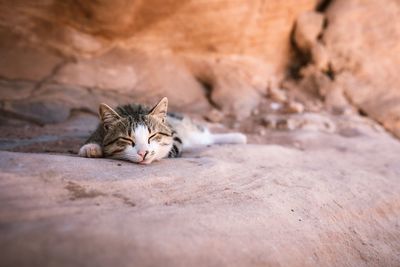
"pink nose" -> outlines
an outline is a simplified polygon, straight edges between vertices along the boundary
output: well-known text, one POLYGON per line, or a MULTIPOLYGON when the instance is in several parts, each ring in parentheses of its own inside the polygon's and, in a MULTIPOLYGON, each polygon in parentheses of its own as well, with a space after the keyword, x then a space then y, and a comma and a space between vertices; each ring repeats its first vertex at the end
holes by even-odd
POLYGON ((145 157, 148 153, 148 151, 146 150, 140 150, 136 153, 139 155, 144 159, 145 157))

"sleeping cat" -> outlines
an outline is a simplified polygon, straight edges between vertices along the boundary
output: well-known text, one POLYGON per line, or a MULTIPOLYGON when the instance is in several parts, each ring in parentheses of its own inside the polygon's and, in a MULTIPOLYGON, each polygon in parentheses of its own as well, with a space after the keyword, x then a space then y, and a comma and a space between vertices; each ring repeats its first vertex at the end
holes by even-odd
POLYGON ((157 105, 150 109, 143 105, 135 104, 120 106, 114 110, 106 104, 101 104, 99 108, 99 113, 101 121, 96 130, 79 150, 79 155, 83 157, 103 157, 120 159, 142 164, 148 164, 166 157, 179 157, 183 150, 199 146, 204 146, 212 144, 239 143, 242 144, 246 143, 246 135, 239 133, 213 134, 206 128, 192 122, 189 118, 173 113, 167 113, 168 100, 165 96, 157 105))

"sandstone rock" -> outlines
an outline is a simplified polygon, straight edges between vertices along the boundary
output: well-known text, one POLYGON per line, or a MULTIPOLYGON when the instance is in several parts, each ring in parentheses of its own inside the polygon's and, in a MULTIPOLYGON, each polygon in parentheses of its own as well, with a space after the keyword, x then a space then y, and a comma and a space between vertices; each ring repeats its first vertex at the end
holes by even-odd
POLYGON ((332 68, 335 72, 339 72, 337 78, 339 83, 343 84, 346 95, 350 98, 351 102, 371 117, 381 122, 388 129, 400 137, 400 97, 398 67, 400 63, 400 24, 396 23, 400 12, 400 7, 397 1, 388 1, 384 6, 372 1, 360 3, 356 1, 335 1, 333 5, 328 9, 327 14, 329 25, 324 34, 324 40, 331 55, 332 68), (336 15, 338 11, 341 15, 339 20, 336 15), (350 29, 347 25, 353 25, 350 29))
MULTIPOLYGON (((328 105, 337 106, 342 109, 343 104, 335 105, 329 102, 333 99, 343 103, 347 101, 340 92, 342 91, 348 100, 360 110, 383 124, 388 130, 392 131, 395 135, 400 136, 400 97, 398 67, 400 63, 400 24, 396 22, 400 13, 400 7, 397 1, 388 1, 383 5, 374 1, 337 0, 332 2, 327 7, 325 14, 327 21, 327 25, 322 34, 321 41, 317 41, 313 44, 320 52, 312 54, 314 65, 313 74, 303 75, 307 80, 311 76, 316 77, 320 81, 316 88, 340 88, 339 91, 321 93, 325 96, 330 95, 328 105), (330 86, 320 85, 323 79, 332 81, 330 86), (321 78, 324 74, 327 78, 321 78)), ((313 67, 308 66, 304 68, 311 70, 313 67)))
POLYGON ((32 94, 33 90, 35 87, 35 83, 30 81, 26 81, 6 80, 0 80, 0 101, 4 101, 20 99, 28 98, 32 94))
POLYGON ((311 11, 309 11, 301 14, 297 17, 295 27, 294 33, 294 37, 296 44, 298 48, 305 52, 310 52, 315 43, 317 43, 317 39, 322 31, 324 22, 324 16, 323 14, 311 11))
POLYGON ((223 120, 224 116, 225 115, 221 112, 215 109, 211 109, 205 116, 205 119, 211 122, 216 123, 221 122, 223 120))
POLYGON ((6 2, 0 2, 0 23, 5 41, 3 50, 12 51, 8 59, 18 58, 16 68, 3 69, 4 77, 17 77, 16 73, 22 73, 21 77, 28 77, 42 83, 48 80, 70 86, 84 87, 93 90, 93 94, 104 94, 95 90, 115 91, 132 96, 134 100, 149 103, 156 101, 162 96, 168 96, 172 105, 182 110, 203 112, 209 109, 201 83, 205 83, 211 86, 210 101, 224 111, 242 119, 250 115, 252 110, 258 106, 260 95, 265 94, 268 86, 275 86, 283 77, 290 58, 290 34, 293 23, 298 14, 314 8, 317 0, 307 0, 283 2, 271 1, 267 4, 240 0, 230 1, 207 1, 198 3, 183 1, 174 1, 167 4, 161 0, 143 1, 123 1, 87 3, 83 1, 63 3, 50 0, 39 4, 23 1, 11 6, 6 2), (20 49, 12 46, 12 38, 18 38, 34 45, 27 46, 25 57, 18 57, 20 49), (30 62, 24 70, 24 58, 30 62), (37 69, 30 72, 33 61, 37 69))
POLYGON ((285 110, 286 112, 293 113, 300 113, 304 112, 304 105, 302 103, 294 101, 289 101, 285 110))
POLYGON ((193 112, 204 111, 210 107, 208 102, 205 96, 206 94, 201 85, 187 69, 183 62, 177 58, 171 55, 152 55, 131 50, 115 49, 93 59, 80 59, 76 62, 65 65, 52 80, 58 83, 69 85, 76 85, 94 89, 91 92, 100 95, 108 91, 126 96, 122 103, 137 102, 143 102, 151 106, 164 96, 169 98, 170 106, 176 110, 193 112), (101 93, 96 91, 101 89, 101 93))
POLYGON ((326 108, 334 114, 348 114, 356 112, 353 106, 351 106, 344 94, 343 89, 335 84, 334 83, 333 88, 332 88, 326 93, 325 98, 325 102, 326 108))
POLYGON ((62 86, 55 84, 47 84, 39 90, 32 93, 27 97, 25 98, 14 100, 7 100, 3 101, 2 110, 6 111, 17 118, 21 118, 25 120, 43 125, 49 123, 58 123, 66 120, 69 116, 72 109, 81 109, 92 110, 93 112, 97 112, 97 103, 94 103, 95 98, 92 98, 90 93, 86 90, 82 88, 62 86))
POLYGON ((336 123, 329 116, 325 116, 317 113, 309 113, 296 114, 284 115, 277 114, 271 115, 267 115, 262 118, 262 122, 265 127, 272 129, 283 130, 288 131, 299 130, 299 129, 308 131, 317 132, 333 133, 337 130, 336 123))
POLYGON ((164 0, 138 1, 129 1, 119 0, 111 2, 103 2, 89 3, 85 1, 71 2, 50 1, 34 4, 29 1, 23 1, 16 5, 2 1, 0 8, 3 26, 24 33, 32 39, 54 48, 65 54, 80 56, 97 55, 117 45, 151 51, 173 51, 179 53, 200 53, 235 54, 260 57, 274 65, 280 73, 288 62, 290 48, 289 37, 293 22, 299 13, 313 9, 318 0, 284 1, 268 1, 268 3, 239 0, 229 1, 206 1, 202 2, 170 1, 166 4, 164 0))
POLYGON ((273 72, 272 67, 264 62, 254 58, 238 56, 215 56, 211 57, 197 56, 186 56, 185 60, 189 68, 195 77, 208 88, 211 100, 214 105, 228 113, 235 115, 239 120, 248 117, 253 109, 260 103, 261 96, 267 94, 268 85, 273 84, 277 74, 273 72))
POLYGON ((287 96, 283 90, 275 87, 270 87, 268 93, 269 91, 269 97, 273 100, 283 103, 287 101, 287 96))
MULTIPOLYGON (((11 80, 35 81, 39 82, 49 76, 57 67, 64 62, 63 58, 47 51, 40 45, 32 45, 27 38, 14 33, 7 29, 1 27, 2 23, 0 23, 0 40, 1 38, 0 47, 0 77, 11 80)), ((0 14, 4 11, 1 8, 0 14)))
POLYGON ((317 69, 326 73, 329 72, 330 65, 329 64, 329 55, 327 50, 324 45, 319 42, 316 42, 312 47, 310 52, 311 52, 312 61, 313 65, 317 67, 317 69))
POLYGON ((400 152, 399 142, 385 133, 348 137, 307 132, 297 137, 296 145, 304 149, 290 148, 279 145, 216 146, 188 153, 179 159, 167 159, 148 166, 142 166, 115 160, 78 158, 70 156, 0 152, 0 224, 0 244, 3 249, 0 264, 4 266, 32 266, 33 262, 40 266, 161 266, 222 266, 278 265, 283 266, 318 266, 322 265, 343 266, 396 266, 400 259, 400 233, 398 229, 400 172, 397 156, 400 152))

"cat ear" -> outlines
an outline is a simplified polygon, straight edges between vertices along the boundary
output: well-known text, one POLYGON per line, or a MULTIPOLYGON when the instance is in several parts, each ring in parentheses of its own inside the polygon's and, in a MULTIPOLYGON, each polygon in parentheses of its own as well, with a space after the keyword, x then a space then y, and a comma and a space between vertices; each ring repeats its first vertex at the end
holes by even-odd
POLYGON ((115 111, 110 107, 106 104, 102 103, 99 107, 99 114, 102 122, 105 129, 108 129, 111 124, 116 121, 120 119, 122 119, 121 118, 116 111, 115 111))
POLYGON ((150 110, 149 115, 155 116, 163 122, 165 121, 167 114, 168 101, 167 97, 165 97, 159 101, 159 103, 150 110))

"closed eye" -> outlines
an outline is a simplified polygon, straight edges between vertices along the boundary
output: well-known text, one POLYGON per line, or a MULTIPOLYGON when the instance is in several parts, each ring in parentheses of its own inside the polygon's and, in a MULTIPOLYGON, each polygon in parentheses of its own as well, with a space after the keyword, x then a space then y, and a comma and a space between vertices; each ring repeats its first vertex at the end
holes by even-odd
POLYGON ((148 143, 150 144, 151 139, 152 139, 157 136, 160 135, 171 137, 173 135, 171 135, 167 133, 162 132, 158 132, 153 134, 148 138, 148 143))
POLYGON ((151 135, 148 139, 148 143, 150 144, 151 139, 158 135, 158 133, 155 133, 151 135))
POLYGON ((119 140, 122 141, 126 142, 132 145, 134 145, 135 144, 133 140, 129 138, 125 137, 120 137, 119 140))
POLYGON ((119 137, 103 145, 106 146, 107 146, 113 143, 118 142, 128 143, 130 145, 134 146, 135 144, 133 140, 127 137, 119 137))

